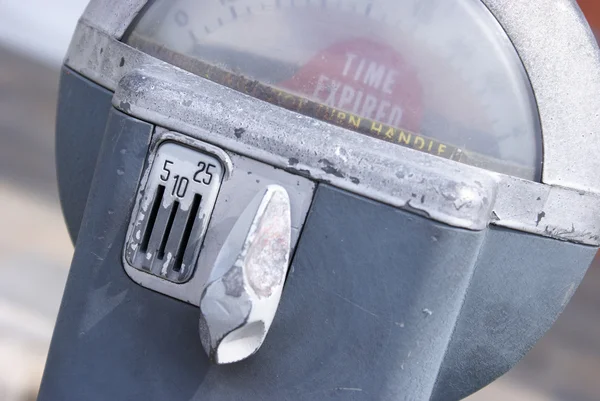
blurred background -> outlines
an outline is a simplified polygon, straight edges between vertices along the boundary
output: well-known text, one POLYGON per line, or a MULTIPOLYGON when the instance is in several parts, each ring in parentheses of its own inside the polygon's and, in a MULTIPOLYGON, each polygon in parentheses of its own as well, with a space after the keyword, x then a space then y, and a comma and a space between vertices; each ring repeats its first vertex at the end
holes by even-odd
MULTIPOLYGON (((24 401, 35 400, 73 249, 64 224, 58 200, 54 164, 54 125, 59 69, 78 18, 87 4, 87 0, 0 0, 0 206, 0 227, 9 228, 0 231, 0 401, 24 401)), ((596 258, 581 286, 557 323, 518 366, 499 380, 468 399, 472 401, 600 401, 600 258, 596 258)), ((580 0, 580 4, 596 33, 600 36, 600 0, 580 0)))

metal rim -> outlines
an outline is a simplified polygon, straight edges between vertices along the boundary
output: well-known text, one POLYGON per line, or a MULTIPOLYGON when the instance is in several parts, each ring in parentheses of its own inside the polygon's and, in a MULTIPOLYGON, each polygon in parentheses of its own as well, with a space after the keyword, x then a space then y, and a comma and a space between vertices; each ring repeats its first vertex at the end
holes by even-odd
MULTIPOLYGON (((434 196, 430 207, 415 204, 412 193, 405 193, 407 183, 391 185, 390 176, 374 174, 369 178, 346 172, 347 176, 360 180, 358 184, 346 178, 324 175, 318 161, 309 167, 313 179, 324 181, 398 207, 403 207, 455 226, 481 230, 489 223, 569 241, 599 245, 600 220, 593 212, 600 204, 600 176, 594 173, 600 168, 600 160, 592 156, 600 146, 600 141, 592 139, 590 134, 600 126, 600 98, 594 95, 600 91, 600 55, 590 30, 582 21, 581 13, 570 0, 541 0, 537 2, 506 0, 484 0, 511 38, 528 71, 539 106, 543 130, 544 162, 543 182, 550 185, 539 184, 441 160, 433 156, 422 157, 409 149, 407 154, 397 151, 412 160, 411 169, 419 163, 445 169, 446 173, 436 176, 443 179, 417 195, 418 199, 440 188, 440 183, 463 182, 465 177, 472 179, 467 194, 478 193, 474 208, 460 208, 459 213, 451 212, 455 202, 436 202, 434 196), (484 191, 474 188, 474 180, 483 183, 484 191), (565 29, 557 29, 557 22, 565 29), (587 97, 576 96, 587 92, 587 97)), ((91 3, 78 26, 66 60, 67 65, 103 86, 117 92, 114 102, 121 110, 161 125, 201 138, 206 136, 206 128, 197 123, 197 118, 174 117, 172 108, 166 116, 160 98, 153 99, 149 92, 135 94, 124 88, 154 68, 170 74, 179 74, 195 87, 209 88, 210 84, 196 76, 188 76, 179 69, 138 51, 117 40, 147 1, 133 1, 119 6, 119 11, 106 11, 111 0, 96 0, 91 3), (143 74, 134 70, 145 65, 143 74), (118 83, 127 75, 122 87, 118 83)), ((236 151, 235 138, 226 138, 229 134, 221 134, 222 146, 236 151)), ((267 161, 283 167, 289 160, 281 156, 267 161)), ((255 154, 246 146, 245 153, 266 161, 271 156, 255 154)), ((408 166, 397 162, 389 171, 397 171, 408 166)), ((320 123, 329 131, 337 131, 326 123, 320 123)), ((295 122, 299 118, 295 113, 287 112, 295 122)), ((269 108, 261 104, 262 112, 269 108)), ((227 91, 227 96, 236 96, 227 91)))

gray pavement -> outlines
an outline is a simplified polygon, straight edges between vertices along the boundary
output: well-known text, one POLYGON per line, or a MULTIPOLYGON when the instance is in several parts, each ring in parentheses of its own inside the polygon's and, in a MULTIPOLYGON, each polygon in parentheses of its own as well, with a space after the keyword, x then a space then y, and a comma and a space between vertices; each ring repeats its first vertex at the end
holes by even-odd
MULTIPOLYGON (((0 48, 0 206, 0 276, 0 401, 22 401, 35 399, 52 330, 70 263, 72 248, 62 218, 57 198, 54 167, 53 139, 58 70, 46 67, 0 48)), ((596 401, 600 399, 600 267, 593 267, 556 325, 519 365, 507 375, 472 397, 468 401, 596 401)))
POLYGON ((57 71, 41 65, 0 48, 0 206, 0 294, 0 401, 22 401, 35 399, 54 323, 67 274, 72 250, 59 208, 54 167, 54 119, 58 78, 57 71))

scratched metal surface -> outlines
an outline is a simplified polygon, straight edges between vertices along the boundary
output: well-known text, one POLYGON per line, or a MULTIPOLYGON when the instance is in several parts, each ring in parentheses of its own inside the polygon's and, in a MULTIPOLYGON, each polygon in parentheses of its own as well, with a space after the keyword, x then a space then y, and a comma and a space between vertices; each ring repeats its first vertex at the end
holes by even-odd
MULTIPOLYGON (((7 401, 34 400, 67 272, 72 250, 58 204, 55 185, 53 142, 54 118, 58 71, 41 66, 32 61, 0 49, 0 206, 0 226, 12 229, 0 231, 0 372, 0 399, 7 401)), ((600 317, 600 259, 597 259, 568 307, 555 326, 517 367, 494 384, 470 397, 469 401, 521 400, 534 401, 594 401, 600 399, 600 317)))

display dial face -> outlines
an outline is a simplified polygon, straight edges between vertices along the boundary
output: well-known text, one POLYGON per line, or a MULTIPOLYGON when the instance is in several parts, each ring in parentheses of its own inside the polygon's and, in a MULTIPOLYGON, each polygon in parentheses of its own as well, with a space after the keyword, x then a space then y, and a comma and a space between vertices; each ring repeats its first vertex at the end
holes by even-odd
POLYGON ((538 181, 541 175, 541 132, 537 108, 529 80, 518 55, 504 31, 486 7, 477 0, 157 0, 149 4, 125 40, 132 46, 199 75, 266 101, 388 142, 495 171, 538 181))

